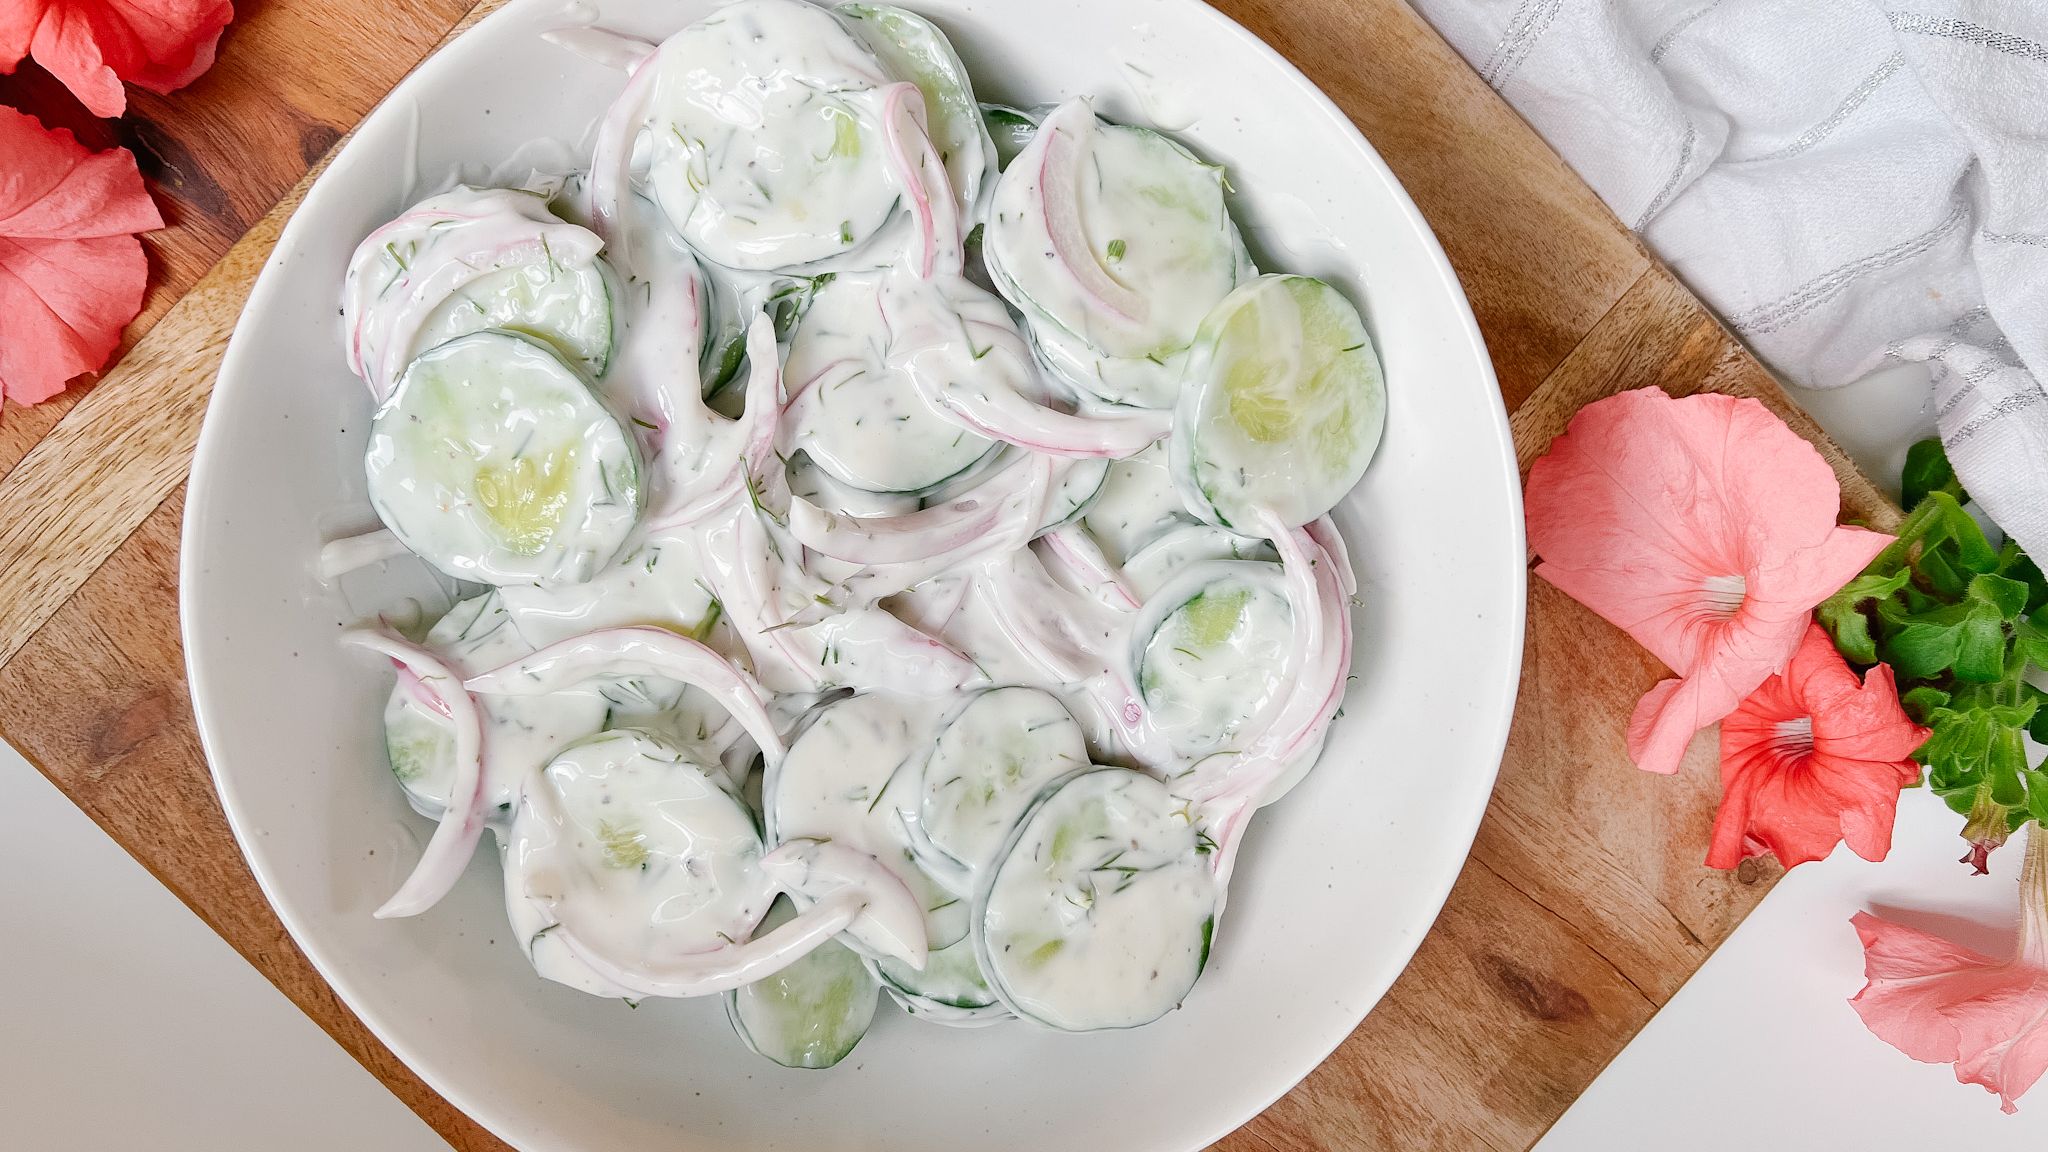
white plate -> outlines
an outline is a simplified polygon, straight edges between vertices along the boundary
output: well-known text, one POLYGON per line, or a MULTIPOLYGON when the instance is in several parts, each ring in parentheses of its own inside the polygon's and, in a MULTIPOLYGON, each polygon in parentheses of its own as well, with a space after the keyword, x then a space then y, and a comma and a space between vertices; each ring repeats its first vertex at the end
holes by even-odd
MULTIPOLYGON (((714 999, 625 1007, 537 980, 510 939, 488 848, 441 907, 414 921, 372 920, 427 836, 386 772, 378 720, 389 677, 333 644, 338 627, 377 607, 392 587, 323 589, 311 567, 321 540, 366 522, 361 461, 371 403, 344 366, 336 307, 345 262, 357 240, 454 167, 477 175, 538 135, 587 150, 589 126, 623 78, 544 44, 537 33, 565 18, 560 0, 518 0, 416 70, 365 122, 291 220, 230 344, 200 441, 187 502, 182 577, 184 635, 198 724, 228 816, 259 882, 293 936, 349 1004, 427 1082, 500 1136, 523 1149, 922 1149, 1183 1151, 1207 1145, 1275 1100, 1335 1047, 1384 993, 1429 927, 1462 863, 1494 780, 1519 674, 1525 558, 1516 467, 1500 397, 1474 320, 1436 241, 1395 179, 1346 118, 1276 53, 1196 0, 908 0, 951 33, 984 99, 1029 104, 1094 92, 1105 115, 1168 126, 1232 173, 1238 216, 1261 263, 1333 279, 1365 307, 1391 387, 1388 434, 1368 477, 1339 513, 1363 581, 1355 686, 1315 773, 1253 826, 1210 969, 1181 1011, 1135 1032, 1070 1037, 1016 1025, 970 1032, 925 1025, 888 1010, 849 1061, 829 1073, 786 1072, 744 1052, 714 999)), ((604 0, 604 23, 657 38, 709 10, 705 0, 604 0)))

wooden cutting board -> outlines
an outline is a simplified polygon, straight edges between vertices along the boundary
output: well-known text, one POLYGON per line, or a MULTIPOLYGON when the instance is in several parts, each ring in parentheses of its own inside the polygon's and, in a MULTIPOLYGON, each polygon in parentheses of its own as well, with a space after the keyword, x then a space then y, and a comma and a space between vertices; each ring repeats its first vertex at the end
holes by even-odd
MULTIPOLYGON (((175 593, 183 483, 203 406, 228 335, 308 172, 407 70, 499 0, 241 0, 214 70, 168 99, 132 90, 130 116, 111 127, 91 120, 33 66, 0 81, 0 102, 33 111, 96 146, 122 142, 136 151, 172 226, 148 237, 153 289, 119 362, 95 384, 35 409, 5 408, 0 435, 0 733, 458 1149, 504 1147, 427 1088, 370 1035, 311 968, 266 905, 228 833, 196 741, 182 673, 175 593)), ((1302 1085, 1218 1147, 1223 1149, 1527 1149, 1765 893, 1777 871, 1754 862, 1728 874, 1701 867, 1718 790, 1711 739, 1700 738, 1679 777, 1648 777, 1627 764, 1622 731, 1634 700, 1664 672, 1624 636, 1533 579, 1521 694, 1497 792, 1451 900, 1406 973, 1353 1036, 1302 1085)), ((1402 179, 1448 251, 1487 336, 1524 468, 1587 400, 1644 384, 1756 396, 1822 447, 1844 482, 1845 516, 1884 527, 1897 513, 1789 403, 1772 379, 1479 78, 1400 0, 1218 0, 1217 5, 1295 62, 1352 116, 1402 179)))

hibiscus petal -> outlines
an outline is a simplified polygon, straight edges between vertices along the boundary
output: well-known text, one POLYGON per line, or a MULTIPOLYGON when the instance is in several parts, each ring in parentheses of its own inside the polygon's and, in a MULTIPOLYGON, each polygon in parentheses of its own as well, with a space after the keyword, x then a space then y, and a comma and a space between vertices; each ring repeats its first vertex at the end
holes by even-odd
POLYGON ((0 23, 0 59, 5 59, 19 41, 95 115, 113 117, 125 112, 124 79, 156 92, 168 92, 188 84, 212 65, 221 33, 234 16, 231 0, 43 0, 0 23))
POLYGON ((1944 1009, 1944 1015, 1955 1025, 1963 1058, 1956 1062, 1956 1075, 1960 1082, 1978 1084, 1999 1095, 2003 1112, 2016 1112, 2016 1100, 2048 1072, 2048 973, 2036 969, 2031 980, 2015 979, 1964 1004, 1944 1009))
POLYGON ((1930 730, 1919 725, 1899 722, 1904 719, 1892 668, 1884 663, 1870 668, 1863 684, 1851 693, 1829 700, 1826 722, 1816 727, 1816 748, 1830 755, 1864 761, 1899 763, 1906 778, 1901 782, 1909 784, 1919 777, 1918 767, 1905 762, 1931 736, 1930 730))
POLYGON ((144 188, 132 155, 122 149, 92 154, 64 130, 48 131, 31 117, 0 106, 0 314, 9 317, 8 339, 0 343, 0 394, 28 405, 58 393, 72 377, 99 368, 119 343, 122 329, 140 311, 147 279, 147 260, 133 232, 161 227, 161 218, 144 188))
POLYGON ((1748 599, 1762 605, 1785 605, 1781 618, 1805 612, 1861 569, 1861 564, 1801 605, 1789 605, 1806 594, 1796 577, 1832 570, 1844 543, 1832 539, 1839 507, 1839 483, 1816 451, 1757 401, 1711 394, 1675 399, 1653 387, 1606 398, 1582 409, 1531 472, 1526 494, 1529 540, 1544 563, 1537 572, 1625 630, 1672 668, 1683 673, 1709 655, 1712 629, 1700 627, 1698 603, 1704 582, 1793 568, 1775 581, 1783 592, 1748 588, 1748 599), (1799 553, 1826 544, 1826 552, 1794 563, 1799 553))
POLYGON ((1953 1064, 1958 1081, 1977 1084, 2000 1096, 2003 1111, 2016 1112, 2016 1101, 2048 1072, 2048 829, 2031 825, 2020 881, 2022 925, 2017 956, 2004 964, 1931 934, 1860 912, 1852 919, 1865 949, 1866 986, 1850 1002, 1874 1034, 1917 1060, 1953 1064))
POLYGON ((0 6, 0 75, 11 74, 22 59, 28 55, 35 30, 42 18, 46 0, 16 0, 16 2, 0 6))
POLYGON ((1838 842, 1867 859, 1882 860, 1889 852, 1899 789, 1918 778, 1919 767, 1907 758, 1929 735, 1902 712, 1889 667, 1879 665, 1865 681, 1859 681, 1822 628, 1809 622, 1784 672, 1768 679, 1723 721, 1720 738, 1723 797, 1707 859, 1708 866, 1728 868, 1759 849, 1770 851, 1787 867, 1827 857, 1838 842))
POLYGON ((1872 1033, 1914 1059, 1932 1063, 1948 1063, 1959 1059, 1960 1041, 1956 1026, 1941 1013, 1957 992, 1952 977, 1958 973, 1994 967, 1998 962, 1935 935, 1858 911, 1851 919, 1864 949, 1866 985, 1850 1002, 1872 1033))
POLYGON ((34 34, 31 49, 34 59, 69 89, 90 112, 99 117, 115 118, 125 113, 126 97, 120 78, 106 60, 87 14, 66 0, 52 0, 34 34))
POLYGON ((1690 672, 1666 692, 1662 683, 1639 702, 1630 723, 1629 751, 1638 768, 1662 774, 1674 774, 1693 733, 1726 717, 1744 700, 1791 659, 1808 622, 1803 619, 1775 621, 1739 617, 1709 632, 1709 643, 1690 672))

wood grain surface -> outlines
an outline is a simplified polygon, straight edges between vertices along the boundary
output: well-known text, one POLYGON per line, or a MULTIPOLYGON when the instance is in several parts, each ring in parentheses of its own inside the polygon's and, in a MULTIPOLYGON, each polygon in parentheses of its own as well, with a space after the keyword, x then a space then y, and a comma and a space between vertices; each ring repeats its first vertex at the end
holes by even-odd
MULTIPOLYGON (((173 226, 148 238, 154 287, 121 360, 93 387, 29 412, 9 405, 0 417, 0 733, 458 1149, 504 1147, 429 1090, 365 1030, 310 967, 266 906, 229 835, 199 751, 183 682, 175 593, 183 475, 221 349, 308 171, 439 40, 498 4, 453 0, 241 0, 217 67, 192 88, 166 99, 132 91, 132 115, 112 129, 93 124, 32 68, 0 82, 0 100, 76 128, 88 143, 135 146, 173 226)), ((1227 1150, 1526 1149, 1725 937, 1777 878, 1768 864, 1721 874, 1701 865, 1719 789, 1709 737, 1700 737, 1677 778, 1649 777, 1628 765, 1622 739, 1632 701, 1666 673, 1627 638, 1541 582, 1532 579, 1521 694, 1496 794, 1457 888, 1409 969, 1349 1041, 1298 1088, 1218 1147, 1227 1150)), ((1787 400, 1767 374, 1402 0, 1217 0, 1216 5, 1287 55, 1359 122, 1429 218, 1463 281, 1495 360, 1524 470, 1584 402, 1651 383, 1676 393, 1711 390, 1758 397, 1822 447, 1844 482, 1845 517, 1883 527, 1897 514, 1787 400)))

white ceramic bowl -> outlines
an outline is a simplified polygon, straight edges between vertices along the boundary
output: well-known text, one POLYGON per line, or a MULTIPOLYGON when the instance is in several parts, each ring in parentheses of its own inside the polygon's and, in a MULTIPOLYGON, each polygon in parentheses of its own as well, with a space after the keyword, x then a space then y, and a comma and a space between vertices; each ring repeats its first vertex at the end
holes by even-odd
MULTIPOLYGON (((1278 55, 1197 0, 904 0, 950 32, 984 99, 1029 104, 1094 92, 1105 115, 1167 126, 1231 171, 1238 216, 1262 264, 1333 279, 1363 305, 1383 356, 1391 393, 1388 434, 1367 478, 1339 512, 1362 580, 1356 683, 1314 774, 1252 827, 1211 967, 1181 1011, 1135 1032, 1070 1036, 1019 1025, 955 1032, 885 1011, 853 1057, 830 1073, 786 1072, 744 1052, 715 1000, 648 1003, 636 1010, 539 981, 508 936, 493 853, 486 847, 443 905, 417 920, 375 921, 369 914, 410 866, 428 831, 388 778, 378 719, 389 676, 333 643, 338 627, 386 605, 402 573, 326 589, 311 567, 321 540, 367 524, 361 461, 371 403, 344 366, 336 307, 345 261, 358 239, 459 166, 473 178, 536 136, 566 141, 552 155, 574 156, 623 77, 549 47, 537 34, 565 17, 560 0, 517 0, 417 70, 372 114, 305 200, 256 286, 223 365, 190 477, 182 566, 183 630, 199 727, 229 819, 261 885, 291 933, 353 1009, 428 1083, 521 1149, 934 1149, 1183 1152, 1215 1140, 1288 1090, 1352 1030, 1407 963, 1457 875, 1493 783, 1518 679, 1524 607, 1524 552, 1516 466, 1498 390, 1469 308, 1433 236, 1389 171, 1344 116, 1278 55)), ((707 12, 706 0, 604 0, 605 24, 656 38, 707 12)))

